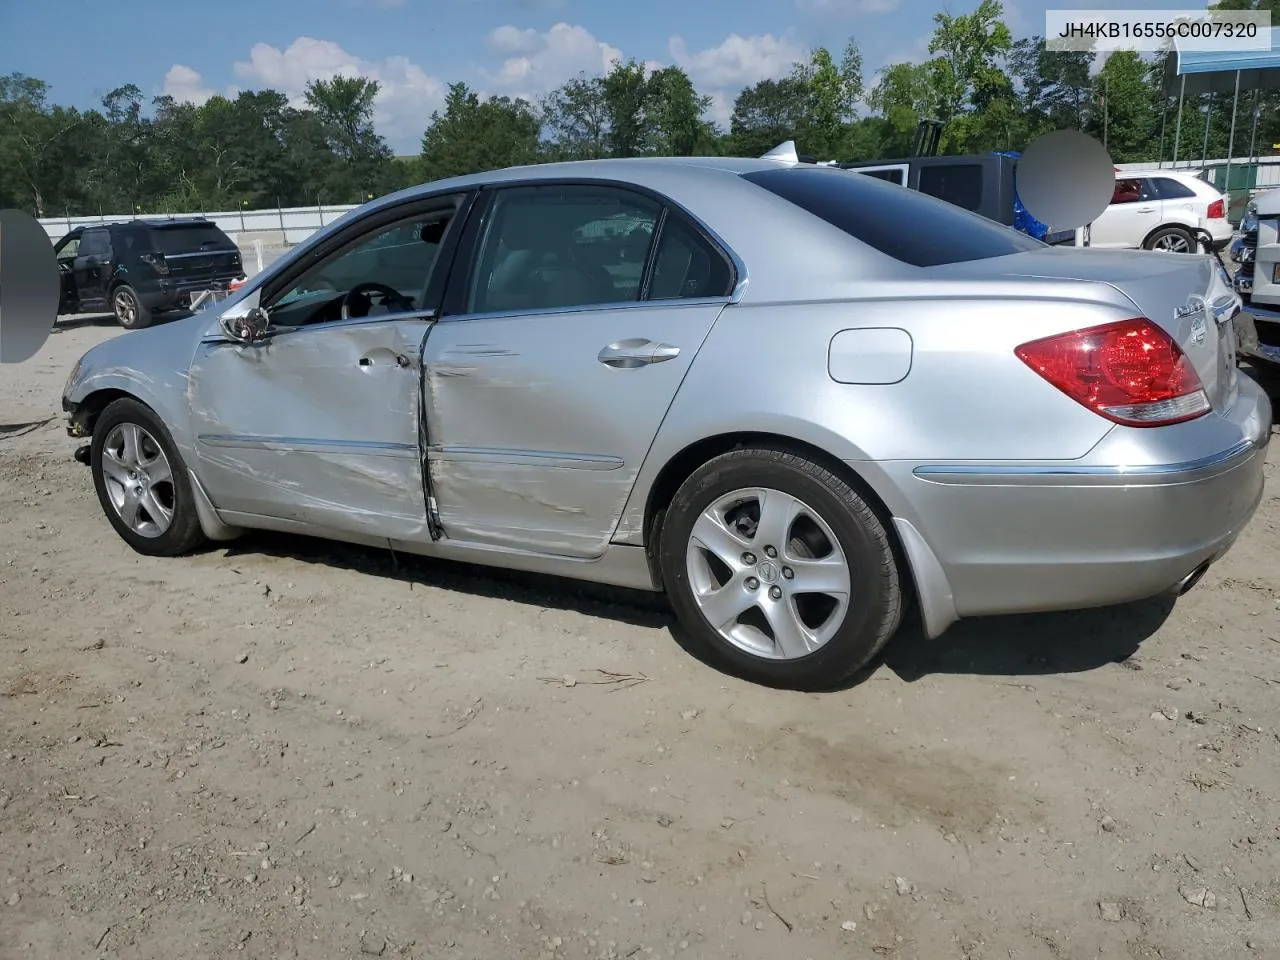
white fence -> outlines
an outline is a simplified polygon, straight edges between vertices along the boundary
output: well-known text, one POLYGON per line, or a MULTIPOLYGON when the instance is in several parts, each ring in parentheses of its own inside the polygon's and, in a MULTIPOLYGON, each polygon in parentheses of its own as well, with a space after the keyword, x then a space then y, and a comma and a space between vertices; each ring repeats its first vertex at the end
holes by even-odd
POLYGON ((265 246, 293 246, 303 241, 313 233, 356 207, 352 205, 330 206, 326 205, 294 208, 173 214, 106 214, 98 216, 58 217, 45 218, 40 221, 54 242, 73 229, 97 224, 130 220, 136 217, 152 218, 202 216, 214 222, 243 249, 253 246, 253 241, 261 240, 265 246))

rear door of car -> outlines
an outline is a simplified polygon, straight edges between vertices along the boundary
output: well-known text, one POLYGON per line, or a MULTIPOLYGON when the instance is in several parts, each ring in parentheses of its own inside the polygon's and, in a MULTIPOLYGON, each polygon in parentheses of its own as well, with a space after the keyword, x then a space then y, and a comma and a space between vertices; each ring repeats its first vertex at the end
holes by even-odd
POLYGON ((446 539, 491 549, 514 549, 585 560, 604 554, 648 450, 685 375, 736 284, 729 256, 689 219, 655 195, 615 182, 537 182, 496 188, 473 216, 449 282, 444 314, 428 336, 424 352, 430 489, 446 539))
POLYGON ((1161 223, 1181 223, 1191 225, 1198 225, 1201 218, 1207 216, 1208 201, 1197 193, 1193 188, 1171 177, 1153 175, 1150 179, 1154 194, 1159 200, 1161 223))
POLYGON ((1160 224, 1162 215, 1160 202, 1148 177, 1123 177, 1117 179, 1111 204, 1090 226, 1090 246, 1139 249, 1148 234, 1160 224))

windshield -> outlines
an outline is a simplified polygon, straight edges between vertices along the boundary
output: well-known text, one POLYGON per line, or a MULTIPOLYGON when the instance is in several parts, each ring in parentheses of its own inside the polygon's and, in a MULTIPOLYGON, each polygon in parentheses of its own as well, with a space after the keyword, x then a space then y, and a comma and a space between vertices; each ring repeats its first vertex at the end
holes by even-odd
POLYGON ((1018 231, 938 198, 849 171, 803 167, 760 171, 744 174, 743 178, 792 203, 882 253, 913 266, 924 267, 998 257, 1039 249, 1047 245, 1018 231))

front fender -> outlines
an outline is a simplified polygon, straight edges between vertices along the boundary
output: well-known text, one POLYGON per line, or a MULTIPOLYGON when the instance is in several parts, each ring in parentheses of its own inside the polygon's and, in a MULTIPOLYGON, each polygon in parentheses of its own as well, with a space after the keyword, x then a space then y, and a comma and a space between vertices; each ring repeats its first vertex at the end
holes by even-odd
POLYGON ((92 418, 96 416, 107 403, 96 402, 96 398, 125 394, 153 409, 169 430, 185 459, 190 463, 189 416, 184 372, 180 383, 164 382, 159 389, 136 370, 110 369, 84 376, 71 391, 64 396, 63 405, 73 428, 73 435, 90 435, 92 418), (81 430, 77 433, 75 429, 78 424, 81 430))
POLYGON ((184 459, 193 464, 188 393, 188 370, 197 343, 209 318, 198 315, 142 331, 124 333, 95 347, 82 356, 67 384, 62 403, 72 425, 89 426, 111 395, 127 395, 150 407, 165 424, 184 459))

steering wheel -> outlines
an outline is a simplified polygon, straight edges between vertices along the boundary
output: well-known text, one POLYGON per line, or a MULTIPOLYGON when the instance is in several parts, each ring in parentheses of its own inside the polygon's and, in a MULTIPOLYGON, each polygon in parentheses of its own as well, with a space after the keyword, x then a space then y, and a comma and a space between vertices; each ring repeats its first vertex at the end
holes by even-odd
POLYGON ((365 281, 357 284, 349 290, 343 298, 341 308, 341 319, 361 318, 368 315, 375 301, 386 307, 390 308, 394 305, 406 311, 413 309, 413 302, 398 291, 388 285, 374 281, 365 281), (363 310, 356 311, 357 304, 363 304, 363 310))

